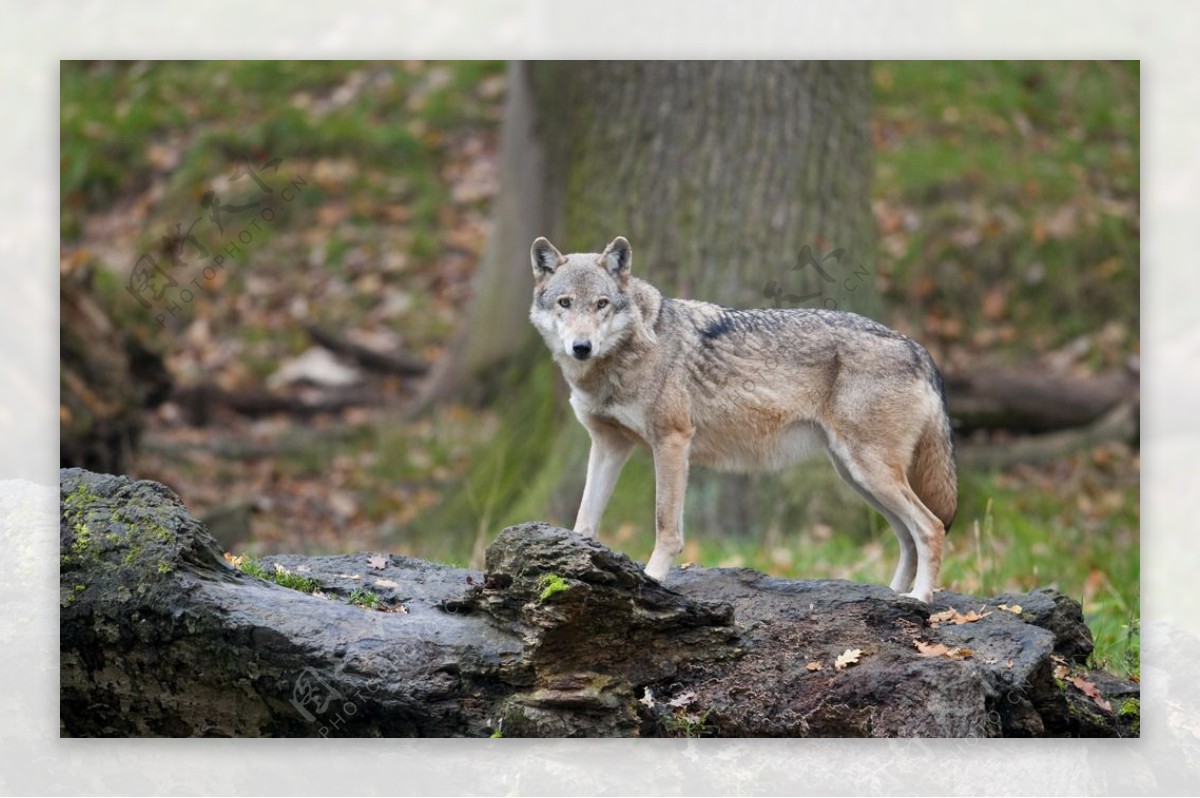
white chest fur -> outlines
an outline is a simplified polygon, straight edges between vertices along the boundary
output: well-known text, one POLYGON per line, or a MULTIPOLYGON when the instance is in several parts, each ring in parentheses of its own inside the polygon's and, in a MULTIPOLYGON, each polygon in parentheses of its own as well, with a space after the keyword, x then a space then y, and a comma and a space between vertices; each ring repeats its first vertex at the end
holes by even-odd
POLYGON ((647 437, 646 420, 644 408, 637 404, 606 401, 594 394, 572 386, 570 402, 581 422, 584 416, 591 415, 609 419, 633 431, 643 438, 647 437))

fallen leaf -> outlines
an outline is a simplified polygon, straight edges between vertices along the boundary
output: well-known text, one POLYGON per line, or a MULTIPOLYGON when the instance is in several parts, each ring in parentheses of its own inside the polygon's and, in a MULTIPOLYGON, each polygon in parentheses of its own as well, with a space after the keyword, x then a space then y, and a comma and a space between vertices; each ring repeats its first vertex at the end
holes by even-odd
POLYGON ((387 565, 387 558, 382 555, 372 555, 367 562, 370 567, 376 569, 384 569, 387 565))
POLYGON ((835 659, 835 670, 842 670, 851 665, 857 664, 862 654, 862 649, 848 649, 835 659))
POLYGON ((922 656, 941 656, 945 655, 949 652, 949 648, 943 644, 930 644, 918 640, 913 643, 922 656))
POLYGON ((986 293, 981 304, 981 310, 983 317, 991 321, 999 321, 1007 314, 1007 288, 1002 284, 994 287, 986 293))
POLYGON ((1019 605, 1014 605, 1000 604, 999 609, 1008 611, 1018 615, 1022 614, 1023 608, 1019 605))
POLYGON ((1053 673, 1054 677, 1058 679, 1066 679, 1069 674, 1069 670, 1068 666, 1064 664, 1060 664, 1055 667, 1053 673))
POLYGON ((987 616, 991 613, 980 613, 974 610, 972 610, 967 613, 960 615, 952 620, 956 624, 964 624, 978 621, 987 616))
POLYGON ((914 640, 914 644, 921 656, 929 657, 938 656, 945 657, 951 659, 963 659, 973 656, 973 651, 969 649, 957 648, 950 648, 945 645, 940 643, 934 644, 926 643, 919 640, 914 640))
POLYGON ((376 579, 373 583, 377 586, 387 588, 394 588, 398 587, 398 583, 392 580, 386 579, 376 579))
POLYGON ((806 667, 808 671, 819 671, 823 669, 823 665, 818 661, 814 661, 807 663, 806 667))
POLYGON ((1091 699, 1098 707, 1107 712, 1112 712, 1111 704, 1105 699, 1096 685, 1078 676, 1071 678, 1072 684, 1091 699))
POLYGON ((975 622, 987 617, 990 613, 985 612, 981 613, 975 610, 971 610, 964 614, 952 608, 951 609, 931 615, 929 619, 931 626, 936 626, 941 623, 950 622, 956 625, 975 622))
POLYGON ((235 567, 240 568, 245 559, 245 555, 234 556, 229 552, 225 552, 224 555, 225 560, 235 567))

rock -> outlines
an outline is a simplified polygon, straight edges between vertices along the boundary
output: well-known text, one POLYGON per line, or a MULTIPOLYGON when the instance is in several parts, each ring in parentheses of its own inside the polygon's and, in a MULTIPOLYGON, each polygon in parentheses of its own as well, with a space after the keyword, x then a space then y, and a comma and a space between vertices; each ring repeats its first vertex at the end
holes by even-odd
POLYGON ((61 726, 69 736, 492 736, 726 735, 739 736, 1109 736, 1137 734, 1140 710, 1137 684, 1082 669, 1091 642, 1077 604, 1051 590, 986 599, 939 592, 932 606, 898 597, 885 587, 844 582, 778 580, 747 569, 675 569, 664 587, 647 579, 637 564, 597 542, 539 522, 504 529, 489 548, 483 573, 396 556, 270 557, 235 568, 173 493, 159 484, 71 469, 61 472, 61 726), (1112 705, 1109 712, 1055 672, 1064 667, 1096 686, 1112 705))

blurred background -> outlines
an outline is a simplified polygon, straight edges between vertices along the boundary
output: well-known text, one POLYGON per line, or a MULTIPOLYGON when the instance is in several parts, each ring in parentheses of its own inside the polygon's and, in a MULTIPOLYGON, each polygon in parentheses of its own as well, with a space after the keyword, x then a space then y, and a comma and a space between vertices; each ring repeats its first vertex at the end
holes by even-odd
MULTIPOLYGON (((529 241, 546 234, 564 251, 595 251, 620 233, 633 243, 635 272, 669 294, 744 306, 836 307, 868 314, 923 342, 945 373, 960 455, 960 505, 942 572, 946 588, 983 595, 1053 586, 1080 600, 1097 637, 1097 663, 1126 674, 1139 670, 1139 70, 1136 62, 534 62, 63 62, 61 68, 61 463, 158 480, 173 488, 233 554, 382 550, 478 567, 487 544, 505 524, 537 518, 570 527, 583 485, 588 438, 569 410, 563 380, 529 323, 529 241)), ((898 552, 885 522, 818 461, 774 476, 717 476, 696 468, 689 486, 684 563, 754 567, 779 576, 888 582, 898 552)), ((653 545, 653 471, 649 454, 638 453, 626 468, 601 530, 602 541, 643 561, 653 545)))

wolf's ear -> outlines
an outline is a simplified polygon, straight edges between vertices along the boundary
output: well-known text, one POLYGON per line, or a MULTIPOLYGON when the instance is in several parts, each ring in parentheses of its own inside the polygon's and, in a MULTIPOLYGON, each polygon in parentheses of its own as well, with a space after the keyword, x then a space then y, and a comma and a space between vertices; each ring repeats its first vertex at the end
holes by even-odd
POLYGON ((538 237, 531 246, 531 261, 535 280, 539 281, 552 274, 565 259, 557 249, 544 237, 538 237))
POLYGON ((627 283, 630 274, 631 258, 631 248, 629 243, 623 236, 618 236, 606 247, 601 257, 601 264, 609 273, 615 279, 623 286, 627 283))

